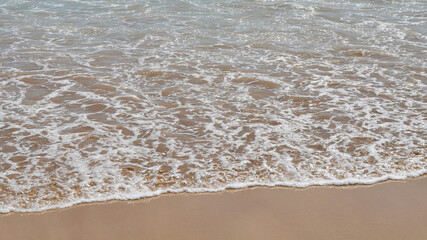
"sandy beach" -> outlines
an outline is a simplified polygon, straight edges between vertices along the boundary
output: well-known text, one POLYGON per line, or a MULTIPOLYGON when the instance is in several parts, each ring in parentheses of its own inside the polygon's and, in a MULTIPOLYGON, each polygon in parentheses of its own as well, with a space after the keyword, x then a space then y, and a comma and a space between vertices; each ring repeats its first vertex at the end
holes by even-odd
POLYGON ((0 240, 319 240, 427 240, 427 166, 426 127, 427 92, 426 43, 427 1, 308 0, 270 1, 229 0, 225 1, 188 0, 137 1, 133 0, 48 0, 42 1, 20 0, 16 1, 0 1, 0 240), (383 181, 387 179, 408 179, 404 181, 383 181))
POLYGON ((66 209, 36 214, 9 214, 0 217, 0 239, 16 240, 21 239, 60 239, 64 240, 71 239, 191 239, 359 239, 390 239, 422 240, 427 236, 427 178, 422 177, 405 181, 391 181, 370 186, 342 187, 312 187, 307 189, 277 188, 255 188, 217 193, 201 194, 169 194, 147 200, 86 204, 66 209))

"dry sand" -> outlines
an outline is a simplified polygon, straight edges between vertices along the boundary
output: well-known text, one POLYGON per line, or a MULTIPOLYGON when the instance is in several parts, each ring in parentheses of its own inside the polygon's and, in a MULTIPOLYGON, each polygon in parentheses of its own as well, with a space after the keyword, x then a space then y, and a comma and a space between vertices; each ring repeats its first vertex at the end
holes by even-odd
POLYGON ((403 182, 388 182, 366 187, 315 187, 303 190, 297 190, 289 188, 253 188, 240 191, 229 191, 211 194, 171 194, 151 199, 147 201, 115 202, 104 204, 88 204, 58 211, 52 211, 41 214, 11 214, 0 217, 0 239, 5 240, 25 239, 50 240, 71 240, 88 239, 93 240, 124 239, 196 239, 200 240, 211 239, 219 240, 228 239, 293 239, 300 240, 307 239, 344 240, 353 239, 422 240, 427 239, 427 176, 403 182))

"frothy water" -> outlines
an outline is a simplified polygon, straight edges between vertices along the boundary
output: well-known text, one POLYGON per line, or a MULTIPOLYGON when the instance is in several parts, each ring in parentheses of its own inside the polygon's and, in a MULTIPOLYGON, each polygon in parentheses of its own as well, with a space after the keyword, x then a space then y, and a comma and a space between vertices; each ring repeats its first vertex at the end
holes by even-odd
POLYGON ((263 1, 259 0, 160 0, 156 1, 106 0, 49 0, 41 1, 12 0, 0 2, 0 212, 38 211, 69 206, 77 203, 115 199, 132 199, 172 192, 216 191, 255 185, 303 187, 313 185, 369 184, 388 179, 400 179, 425 174, 427 170, 427 14, 427 2, 423 0, 330 0, 263 1))

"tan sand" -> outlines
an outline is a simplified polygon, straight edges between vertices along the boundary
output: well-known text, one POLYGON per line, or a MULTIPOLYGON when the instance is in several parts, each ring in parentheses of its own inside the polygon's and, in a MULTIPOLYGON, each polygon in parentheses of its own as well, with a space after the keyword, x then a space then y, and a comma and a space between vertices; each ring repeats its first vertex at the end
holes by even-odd
POLYGON ((427 176, 404 182, 389 182, 366 187, 315 187, 303 190, 297 190, 289 188, 255 188, 239 191, 230 191, 213 194, 172 194, 154 198, 149 201, 117 202, 106 204, 88 204, 58 211, 52 211, 41 214, 11 214, 0 217, 0 239, 5 240, 25 239, 50 240, 71 240, 88 239, 93 240, 124 239, 196 239, 200 240, 211 239, 219 240, 226 239, 294 239, 298 240, 309 239, 342 240, 355 239, 420 240, 427 239, 427 176))

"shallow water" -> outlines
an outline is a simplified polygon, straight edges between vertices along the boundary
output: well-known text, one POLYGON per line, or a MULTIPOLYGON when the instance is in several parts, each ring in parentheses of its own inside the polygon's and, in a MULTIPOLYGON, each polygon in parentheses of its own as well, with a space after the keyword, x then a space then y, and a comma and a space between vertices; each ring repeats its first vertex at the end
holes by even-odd
POLYGON ((226 188, 256 185, 305 187, 310 185, 372 183, 387 179, 398 179, 425 174, 427 170, 427 27, 427 3, 421 0, 403 1, 332 0, 282 1, 231 0, 217 1, 202 0, 162 1, 113 0, 35 1, 12 0, 0 2, 0 212, 19 211, 38 211, 69 206, 77 203, 115 199, 132 199, 172 192, 218 191, 226 188))

